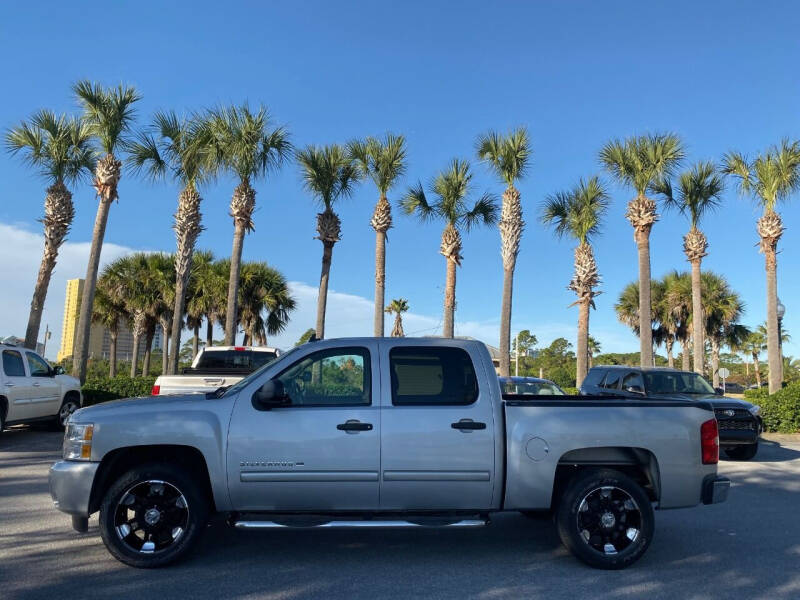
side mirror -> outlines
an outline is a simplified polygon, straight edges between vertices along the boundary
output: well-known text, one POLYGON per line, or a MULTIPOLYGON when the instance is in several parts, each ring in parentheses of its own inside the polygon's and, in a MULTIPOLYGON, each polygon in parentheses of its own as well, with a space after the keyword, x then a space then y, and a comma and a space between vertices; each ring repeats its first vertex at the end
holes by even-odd
POLYGON ((52 371, 54 376, 57 375, 62 375, 65 373, 64 368, 60 365, 58 365, 54 367, 52 371))
POLYGON ((291 399, 285 392, 283 384, 278 380, 269 380, 260 387, 253 395, 253 404, 258 408, 266 410, 291 404, 291 399))
POLYGON ((720 387, 714 389, 715 395, 722 396, 724 395, 722 388, 718 388, 720 387))
POLYGON ((626 392, 644 395, 644 391, 641 386, 627 386, 624 388, 626 392))

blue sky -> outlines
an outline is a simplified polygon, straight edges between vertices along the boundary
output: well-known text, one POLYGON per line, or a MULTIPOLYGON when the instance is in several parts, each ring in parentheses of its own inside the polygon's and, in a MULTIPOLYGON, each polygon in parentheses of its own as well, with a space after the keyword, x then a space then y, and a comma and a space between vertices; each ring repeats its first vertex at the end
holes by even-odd
MULTIPOLYGON (((79 78, 134 84, 141 92, 140 126, 159 108, 187 112, 219 103, 266 103, 276 121, 287 126, 296 145, 331 143, 392 130, 408 137, 408 177, 389 196, 395 202, 409 184, 428 180, 453 157, 474 159, 474 139, 481 131, 526 125, 533 141, 534 160, 527 178, 520 183, 527 225, 517 268, 513 329, 530 328, 545 343, 560 335, 573 339, 577 314, 566 286, 572 270, 572 243, 558 240, 537 221, 542 198, 599 171, 596 152, 608 139, 649 131, 673 130, 686 140, 690 160, 717 159, 730 148, 753 154, 785 136, 800 138, 800 37, 800 5, 783 2, 414 2, 272 2, 4 3, 0 8, 0 82, 0 125, 5 129, 39 108, 76 111, 68 86, 79 78)), ((321 244, 313 238, 316 207, 301 186, 298 170, 292 163, 258 187, 257 231, 245 239, 245 259, 268 261, 296 283, 303 304, 290 330, 277 341, 286 345, 313 323, 313 288, 318 283, 321 244)), ((340 302, 333 305, 336 335, 371 333, 374 235, 368 224, 377 191, 367 182, 339 206, 344 237, 334 250, 331 286, 340 302)), ((395 211, 395 228, 389 232, 387 295, 408 297, 419 334, 434 334, 440 321, 445 264, 438 252, 439 224, 420 225, 395 211)), ((722 210, 702 224, 712 246, 703 267, 725 274, 748 305, 744 322, 755 326, 766 315, 763 258, 756 250, 755 205, 729 189, 722 210)), ((636 248, 623 210, 632 193, 611 184, 613 202, 595 252, 604 281, 591 326, 606 351, 635 351, 637 340, 614 316, 613 302, 624 285, 636 277, 636 248)), ((463 266, 458 275, 456 330, 496 343, 502 278, 496 227, 466 235, 463 266)), ((113 206, 105 240, 125 249, 174 250, 171 216, 176 207, 177 185, 146 183, 126 174, 120 184, 120 202, 113 206)), ((44 185, 19 160, 0 154, 0 223, 6 237, 36 247, 44 185)), ((46 308, 46 321, 59 332, 64 279, 85 273, 81 250, 89 240, 97 204, 90 186, 75 189, 77 214, 70 238, 73 253, 59 263, 46 308)), ((800 342, 800 282, 796 276, 800 262, 800 196, 781 207, 787 229, 779 257, 779 294, 787 308, 786 327, 800 342)), ((10 242, 3 247, 3 276, 15 283, 4 302, 0 333, 22 335, 40 255, 21 257, 10 242)), ((234 183, 226 177, 203 189, 205 230, 198 245, 221 255, 230 253, 232 224, 226 210, 234 183)), ((667 213, 652 231, 653 276, 687 267, 680 242, 688 224, 680 214, 667 213)), ((480 164, 474 164, 476 191, 502 193, 502 185, 480 164)), ((785 350, 800 355, 797 340, 785 350)))

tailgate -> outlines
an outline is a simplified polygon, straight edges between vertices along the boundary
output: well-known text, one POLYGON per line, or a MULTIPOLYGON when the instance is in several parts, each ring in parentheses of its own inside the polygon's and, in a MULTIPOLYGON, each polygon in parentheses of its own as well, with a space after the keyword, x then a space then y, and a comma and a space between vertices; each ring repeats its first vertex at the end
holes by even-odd
POLYGON ((158 378, 155 385, 159 386, 159 395, 172 395, 192 393, 194 392, 201 393, 213 392, 221 387, 225 387, 230 386, 242 380, 243 375, 217 375, 209 374, 203 375, 163 376, 158 378))

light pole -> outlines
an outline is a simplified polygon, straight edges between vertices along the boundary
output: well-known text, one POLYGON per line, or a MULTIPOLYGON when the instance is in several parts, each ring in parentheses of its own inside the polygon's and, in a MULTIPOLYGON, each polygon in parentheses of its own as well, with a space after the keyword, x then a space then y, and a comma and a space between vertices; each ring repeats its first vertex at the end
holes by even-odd
POLYGON ((46 329, 44 335, 44 337, 42 353, 43 357, 46 353, 47 342, 50 337, 51 337, 51 333, 49 329, 49 325, 46 325, 46 329))
POLYGON ((779 361, 779 369, 781 385, 783 381, 783 364, 782 341, 782 323, 786 309, 778 297, 777 302, 776 310, 778 326, 779 361))

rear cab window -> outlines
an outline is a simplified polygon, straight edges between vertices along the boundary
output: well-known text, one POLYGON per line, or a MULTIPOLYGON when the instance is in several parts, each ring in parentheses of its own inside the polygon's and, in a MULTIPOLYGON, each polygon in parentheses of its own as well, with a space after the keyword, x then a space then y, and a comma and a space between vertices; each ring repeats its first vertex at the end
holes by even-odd
POLYGON ((264 365, 274 360, 278 355, 274 352, 241 350, 243 351, 231 350, 213 351, 203 352, 195 369, 200 370, 211 370, 216 369, 231 370, 254 371, 264 365))
POLYGON ((392 404, 396 406, 445 406, 474 404, 478 397, 478 384, 475 369, 469 354, 461 348, 445 347, 423 347, 399 346, 390 350, 390 366, 392 397, 392 404))

